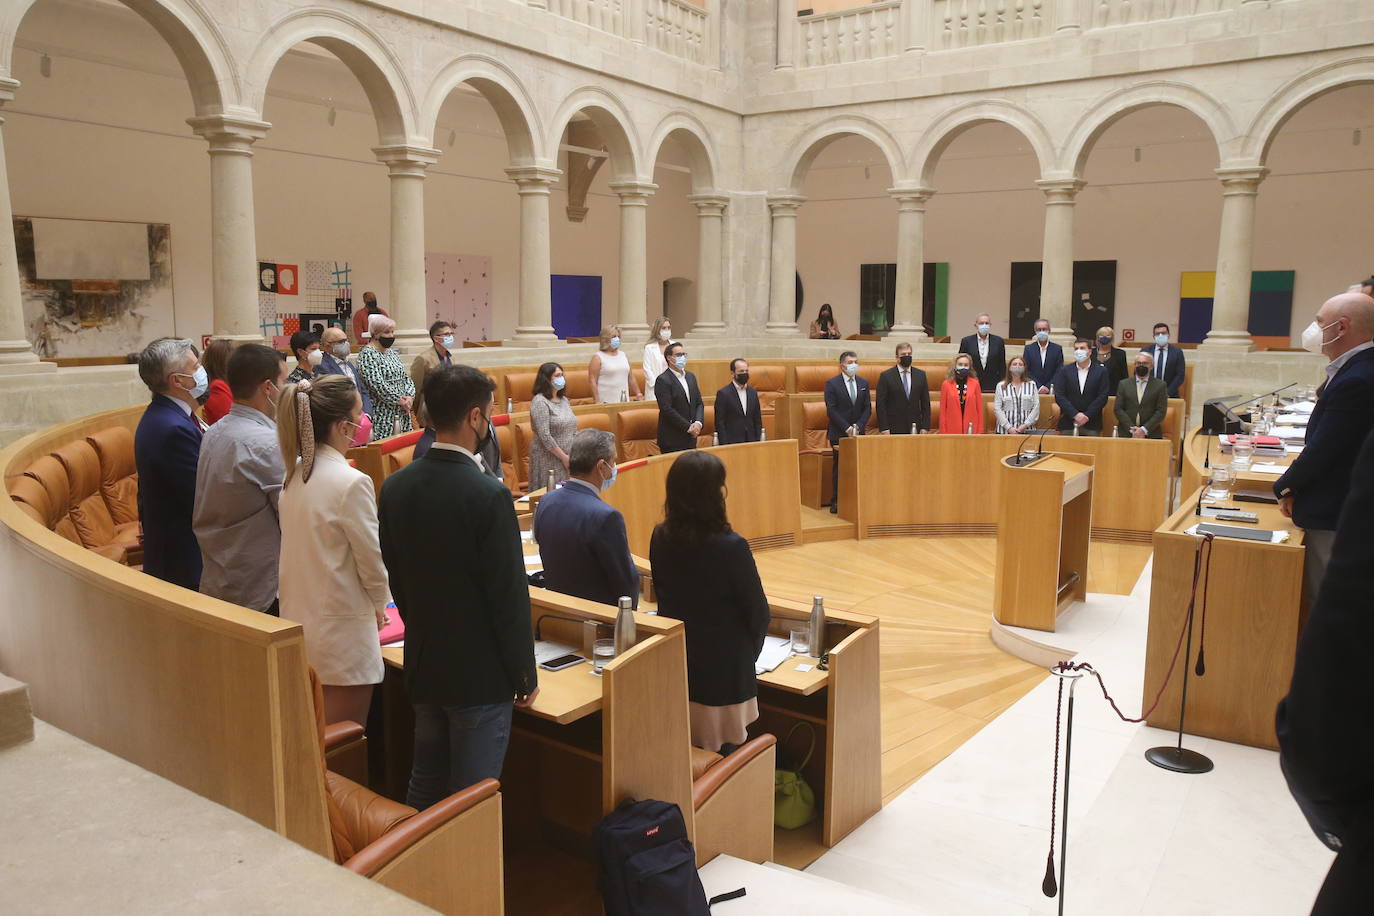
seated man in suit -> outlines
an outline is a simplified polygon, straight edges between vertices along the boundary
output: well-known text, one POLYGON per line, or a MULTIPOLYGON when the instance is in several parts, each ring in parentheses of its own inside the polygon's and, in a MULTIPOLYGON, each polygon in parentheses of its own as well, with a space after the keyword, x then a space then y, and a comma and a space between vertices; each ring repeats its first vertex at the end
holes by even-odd
POLYGON ((1162 438, 1162 426, 1167 413, 1168 401, 1166 384, 1160 379, 1152 378, 1153 360, 1151 354, 1141 351, 1136 357, 1132 376, 1122 380, 1115 393, 1114 413, 1118 424, 1118 436, 1138 438, 1162 438))
POLYGON ((930 394, 926 375, 923 370, 912 366, 913 347, 910 343, 902 342, 895 347, 896 365, 886 370, 880 375, 876 394, 877 422, 881 434, 904 434, 929 432, 930 426, 930 394))
POLYGON ((973 359, 973 370, 983 391, 993 391, 997 382, 1002 381, 1006 374, 1005 344, 1003 338, 990 333, 991 326, 989 313, 980 313, 975 320, 976 334, 964 337, 961 341, 958 352, 967 354, 973 359))
POLYGON ((1169 345, 1170 331, 1168 324, 1160 322, 1153 326, 1154 343, 1145 346, 1142 351, 1150 354, 1154 360, 1153 377, 1162 379, 1166 384, 1169 398, 1181 397, 1180 392, 1185 380, 1186 360, 1182 352, 1178 347, 1169 345))
POLYGON ((671 342, 665 350, 668 371, 661 373, 654 382, 655 397, 659 410, 657 441, 662 454, 696 448, 698 436, 704 424, 704 405, 695 375, 686 370, 687 357, 685 349, 680 342, 671 342))
POLYGON ((202 558, 192 525, 197 469, 204 428, 194 414, 198 398, 208 391, 208 376, 190 339, 161 338, 150 343, 138 356, 139 375, 153 396, 138 425, 135 435, 135 459, 139 476, 138 507, 144 541, 144 572, 187 589, 198 589, 202 571, 202 558))
POLYGON ((1082 436, 1098 436, 1101 430, 1102 413, 1109 395, 1109 382, 1106 368, 1091 360, 1092 342, 1079 338, 1074 345, 1074 362, 1061 368, 1056 376, 1054 384, 1054 397, 1060 409, 1059 429, 1061 434, 1070 433, 1082 436))
POLYGON ((840 462, 838 444, 841 438, 861 435, 866 428, 871 412, 870 392, 868 382, 858 375, 858 358, 855 352, 846 350, 839 357, 840 373, 826 381, 824 395, 828 418, 827 438, 832 448, 832 499, 830 505, 830 513, 837 513, 839 467, 840 462))
POLYGON ((758 391, 749 385, 749 368, 747 360, 737 357, 731 361, 730 370, 732 381, 716 393, 714 405, 714 419, 718 444, 723 445, 761 441, 763 429, 758 391))
POLYGON ((351 380, 357 388, 362 402, 362 413, 371 416, 372 412, 371 398, 366 385, 363 384, 354 367, 348 360, 351 350, 347 336, 342 328, 332 325, 322 331, 320 344, 324 354, 315 370, 317 376, 336 374, 343 375, 351 380))
POLYGON ((576 432, 569 447, 569 478, 556 489, 542 498, 537 505, 532 530, 543 564, 547 589, 608 605, 616 605, 620 596, 629 596, 636 607, 640 591, 640 576, 632 562, 623 515, 598 495, 616 480, 615 437, 605 430, 585 429, 576 432))
POLYGON ((1304 586, 1309 602, 1314 602, 1332 552, 1337 521, 1351 484, 1351 469, 1361 443, 1374 425, 1374 300, 1362 293, 1345 293, 1327 300, 1302 335, 1303 348, 1328 356, 1327 380, 1318 391, 1318 400, 1308 422, 1304 448, 1273 486, 1281 511, 1304 530, 1305 555, 1304 586))
POLYGON ((1062 347, 1050 340, 1051 325, 1048 319, 1040 318, 1034 322, 1034 338, 1025 345, 1023 352, 1029 376, 1036 384, 1041 394, 1048 394, 1057 374, 1064 364, 1062 347))

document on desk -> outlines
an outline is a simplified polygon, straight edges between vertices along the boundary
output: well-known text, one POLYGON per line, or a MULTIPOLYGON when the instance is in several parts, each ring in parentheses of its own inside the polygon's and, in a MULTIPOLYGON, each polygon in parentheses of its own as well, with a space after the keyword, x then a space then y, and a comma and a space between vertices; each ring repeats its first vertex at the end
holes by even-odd
POLYGON ((1306 431, 1306 427, 1286 426, 1275 426, 1270 431, 1270 435, 1285 440, 1305 440, 1306 431))
POLYGON ((1288 470, 1287 466, 1271 462, 1257 462, 1252 464, 1249 470, 1254 473, 1280 475, 1284 473, 1288 470))
POLYGON ((763 647, 756 661, 756 674, 762 674, 773 670, 783 663, 790 656, 790 642, 787 638, 774 636, 766 636, 763 647))
POLYGON ((570 654, 580 654, 579 650, 567 645, 547 640, 536 640, 534 646, 534 655, 537 664, 549 661, 570 654))

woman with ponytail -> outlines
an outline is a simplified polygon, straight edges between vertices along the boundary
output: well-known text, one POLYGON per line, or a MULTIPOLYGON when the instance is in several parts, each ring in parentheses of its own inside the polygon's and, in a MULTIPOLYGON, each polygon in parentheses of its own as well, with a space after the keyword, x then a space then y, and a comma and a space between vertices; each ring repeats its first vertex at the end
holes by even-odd
POLYGON ((375 491, 371 478, 349 466, 343 453, 351 446, 367 444, 370 431, 355 384, 343 375, 327 375, 284 386, 275 414, 286 479, 279 504, 281 530, 280 595, 281 616, 302 624, 307 657, 323 684, 326 723, 348 720, 365 724, 374 686, 382 681, 383 668, 377 631, 387 623, 388 581, 379 546, 375 491))

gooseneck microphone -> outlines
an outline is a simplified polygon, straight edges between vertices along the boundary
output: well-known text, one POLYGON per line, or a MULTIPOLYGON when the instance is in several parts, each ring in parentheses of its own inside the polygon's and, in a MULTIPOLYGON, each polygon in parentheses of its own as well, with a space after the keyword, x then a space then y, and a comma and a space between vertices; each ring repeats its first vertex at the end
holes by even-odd
POLYGON ((1037 459, 1044 456, 1043 447, 1043 440, 1050 430, 1050 427, 1046 427, 1042 432, 1037 444, 1037 450, 1036 455, 1037 459))
POLYGON ((1021 466, 1023 463, 1023 448, 1027 441, 1035 435, 1033 432, 1026 435, 1017 446, 1014 462, 1015 466, 1021 466))

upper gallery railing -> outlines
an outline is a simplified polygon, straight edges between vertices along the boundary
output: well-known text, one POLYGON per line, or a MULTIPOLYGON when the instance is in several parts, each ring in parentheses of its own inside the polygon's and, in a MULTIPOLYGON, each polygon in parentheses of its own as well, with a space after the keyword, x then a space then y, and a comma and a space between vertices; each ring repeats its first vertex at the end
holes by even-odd
POLYGON ((858 8, 802 17, 797 20, 799 61, 803 68, 893 56, 902 52, 900 26, 902 0, 891 0, 858 8))
POLYGON ((714 57, 716 18, 714 14, 716 0, 706 0, 701 6, 687 0, 522 0, 533 7, 545 8, 550 12, 598 30, 646 44, 663 52, 697 63, 708 64, 714 57))
POLYGON ((644 0, 646 10, 646 42, 651 46, 670 54, 699 63, 706 63, 707 23, 707 10, 682 0, 644 0))
MULTIPOLYGON (((1054 29, 1046 24, 1044 6, 1054 6, 1055 0, 935 0, 933 22, 936 33, 931 44, 931 49, 949 49, 1036 38, 1049 33, 1054 29)), ((1110 0, 1129 4, 1130 0, 1110 0)))

